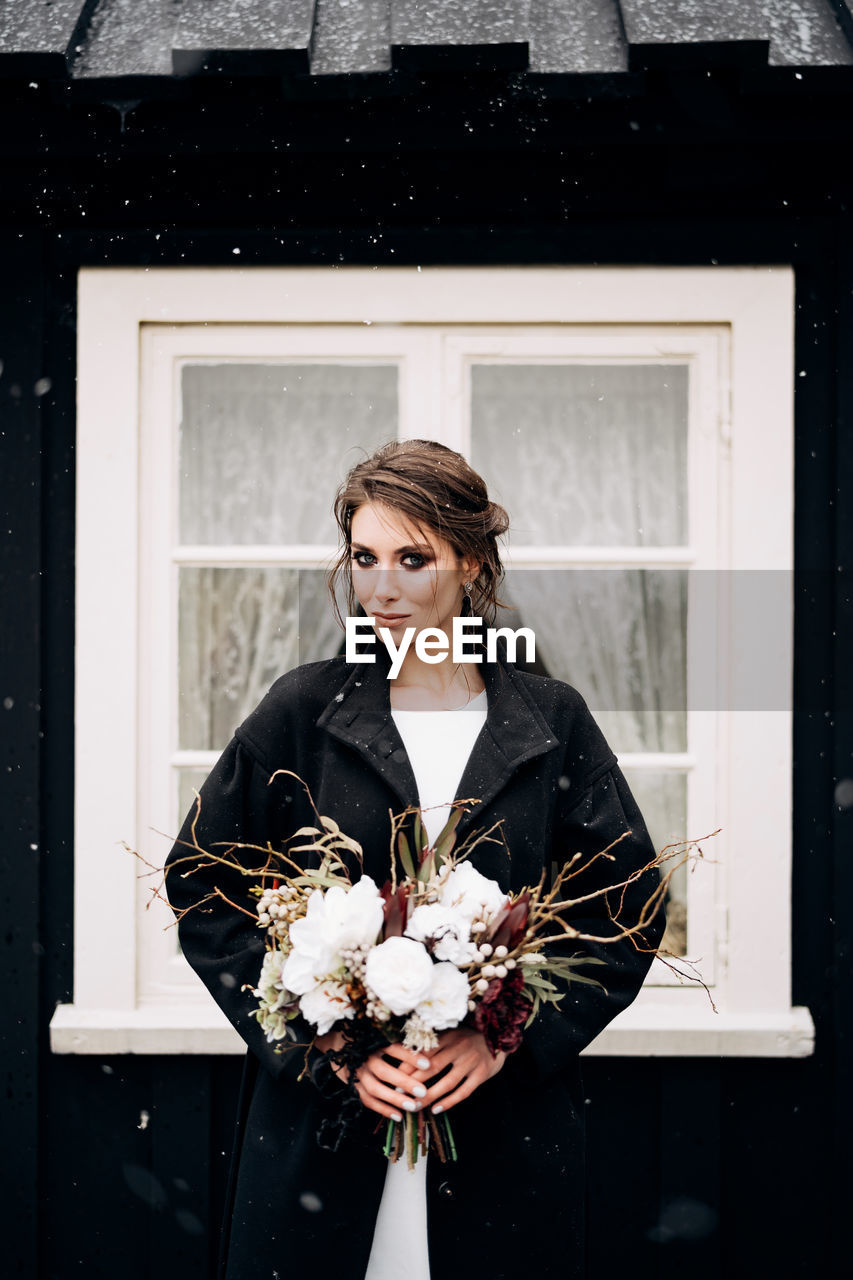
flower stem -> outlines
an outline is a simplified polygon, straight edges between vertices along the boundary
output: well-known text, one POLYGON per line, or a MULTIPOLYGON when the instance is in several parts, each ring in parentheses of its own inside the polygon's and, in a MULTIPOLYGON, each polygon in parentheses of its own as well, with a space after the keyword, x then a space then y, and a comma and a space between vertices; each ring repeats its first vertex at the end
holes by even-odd
POLYGON ((448 1115, 444 1114, 441 1118, 443 1125, 447 1142, 447 1146, 449 1151, 450 1160, 456 1163, 457 1157, 457 1153, 448 1115))
POLYGON ((418 1155, 418 1128, 415 1118, 411 1113, 407 1113, 405 1119, 408 1132, 408 1166, 410 1170, 414 1170, 418 1155))

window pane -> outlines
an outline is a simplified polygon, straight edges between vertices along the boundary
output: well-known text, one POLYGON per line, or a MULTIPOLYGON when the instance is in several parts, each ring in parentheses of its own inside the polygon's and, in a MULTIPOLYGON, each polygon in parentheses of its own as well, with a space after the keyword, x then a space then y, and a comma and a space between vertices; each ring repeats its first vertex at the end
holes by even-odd
POLYGON ((335 487, 363 449, 369 451, 398 433, 398 371, 396 365, 294 363, 254 364, 231 362, 222 364, 187 364, 182 371, 182 419, 180 431, 180 541, 192 545, 257 545, 337 542, 330 507, 335 487))
POLYGON ((513 538, 519 544, 568 545, 677 545, 686 542, 687 367, 683 365, 590 365, 546 364, 474 364, 471 371, 472 462, 509 511, 513 538))
POLYGON ((180 571, 178 740, 180 749, 220 750, 277 677, 302 662, 334 656, 343 636, 333 618, 322 570, 186 567, 180 571))
MULTIPOLYGON (((655 850, 660 853, 668 844, 684 841, 687 834, 687 778, 683 773, 625 768, 625 775, 646 822, 655 850)), ((687 949, 687 864, 674 871, 668 885, 666 916, 666 931, 661 945, 663 950, 683 956, 687 949)), ((665 871, 674 865, 675 860, 665 866, 665 871)))
POLYGON ((176 831, 196 801, 196 797, 208 775, 209 769, 183 768, 176 771, 177 779, 177 805, 178 809, 176 831))
POLYGON ((687 612, 687 573, 681 570, 516 570, 509 572, 501 598, 514 607, 500 613, 498 626, 532 627, 536 638, 537 670, 568 682, 579 690, 592 709, 608 740, 617 752, 675 752, 687 750, 685 627, 687 612))

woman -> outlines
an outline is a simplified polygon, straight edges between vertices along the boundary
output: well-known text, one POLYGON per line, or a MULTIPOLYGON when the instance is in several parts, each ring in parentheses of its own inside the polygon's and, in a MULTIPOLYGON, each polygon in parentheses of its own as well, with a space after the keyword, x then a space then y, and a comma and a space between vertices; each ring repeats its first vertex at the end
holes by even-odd
MULTIPOLYGON (((338 1114, 341 1085, 326 1055, 340 1044, 335 1033, 318 1040, 308 1055, 310 1081, 299 1082, 305 1050, 275 1053, 252 1014, 264 939, 249 919, 221 900, 213 910, 186 912, 179 927, 183 951, 248 1044, 222 1257, 226 1280, 269 1280, 306 1269, 345 1280, 451 1280, 474 1273, 515 1278, 535 1260, 538 1275, 566 1280, 582 1276, 583 1138, 578 1054, 637 993, 660 936, 655 924, 640 939, 569 947, 606 960, 607 967, 589 971, 603 986, 571 985, 560 1005, 543 1007, 514 1055, 492 1057, 480 1033, 466 1029, 442 1033, 438 1049, 424 1056, 397 1045, 368 1059, 353 1082, 362 1105, 357 1123, 334 1151, 318 1143, 318 1132, 338 1114), (459 1161, 422 1160, 414 1171, 385 1162, 375 1130, 388 1117, 423 1108, 451 1112, 459 1161)), ((372 664, 338 658, 302 666, 282 677, 238 731, 202 789, 195 834, 201 847, 238 840, 282 847, 290 834, 314 818, 304 789, 294 777, 271 775, 286 768, 307 784, 319 812, 331 816, 364 847, 364 872, 381 884, 388 876, 389 813, 421 803, 430 835, 441 827, 451 798, 476 799, 459 824, 459 836, 501 820, 506 844, 484 843, 471 855, 479 871, 515 892, 579 851, 590 865, 571 882, 577 899, 629 877, 655 858, 645 826, 606 742, 578 694, 562 682, 520 672, 503 660, 430 663, 410 644, 393 681, 388 652, 377 643, 372 664), (625 832, 610 861, 591 857, 625 832)), ((346 583, 350 614, 359 603, 399 648, 404 631, 436 627, 450 636, 453 618, 471 612, 493 622, 502 570, 496 540, 508 527, 504 511, 489 500, 482 480, 458 454, 431 441, 392 442, 353 469, 336 497, 343 552, 331 578, 346 583)), ((244 880, 169 875, 168 890, 175 910, 189 906, 213 885, 249 904, 244 880)), ((607 900, 598 895, 571 918, 576 930, 599 936, 613 932, 607 900)), ((620 924, 632 924, 656 885, 656 871, 637 878, 621 903, 620 924)), ((169 859, 185 854, 191 814, 169 859)))

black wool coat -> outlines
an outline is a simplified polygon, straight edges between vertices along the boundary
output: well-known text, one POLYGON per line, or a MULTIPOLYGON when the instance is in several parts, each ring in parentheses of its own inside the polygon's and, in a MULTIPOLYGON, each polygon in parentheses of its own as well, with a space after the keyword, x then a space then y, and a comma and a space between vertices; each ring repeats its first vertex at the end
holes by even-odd
MULTIPOLYGON (((443 1165, 431 1153, 427 1173, 429 1251, 432 1280, 481 1274, 515 1280, 533 1265, 541 1280, 570 1280, 583 1274, 584 1179, 582 1102, 578 1054, 639 991, 662 926, 655 922, 637 943, 572 944, 568 951, 602 956, 608 963, 588 970, 604 987, 572 984, 559 1007, 544 1007, 500 1072, 450 1113, 459 1161, 443 1165)), ((316 1141, 322 1119, 335 1113, 334 1079, 319 1051, 309 1052, 310 1078, 296 1080, 305 1065, 305 1049, 276 1053, 251 1015, 256 1002, 244 984, 257 985, 264 948, 263 932, 240 912, 219 901, 213 909, 187 911, 178 927, 183 952, 248 1045, 223 1244, 223 1274, 230 1280, 268 1280, 306 1274, 363 1280, 386 1171, 374 1114, 366 1111, 335 1153, 316 1141)), ((291 777, 270 778, 277 769, 290 769, 308 784, 320 814, 331 816, 364 847, 364 872, 381 884, 389 875, 389 814, 418 802, 415 778, 390 713, 387 664, 379 653, 375 665, 348 664, 341 658, 302 666, 282 677, 238 730, 203 787, 195 835, 205 849, 223 840, 282 846, 293 830, 316 821, 303 788, 291 777)), ((610 749, 579 694, 563 682, 523 673, 501 662, 482 665, 489 712, 459 785, 458 798, 478 798, 459 824, 459 837, 502 819, 507 846, 485 842, 471 855, 474 865, 508 891, 538 882, 540 875, 580 851, 585 862, 627 830, 631 833, 614 848, 614 860, 596 859, 573 882, 572 898, 623 880, 655 858, 645 825, 610 749)), ((166 880, 173 907, 186 908, 215 883, 233 900, 254 906, 245 878, 171 868, 166 880)), ((577 909, 571 922, 584 933, 607 934, 610 929, 606 902, 600 897, 577 909)), ((627 891, 620 919, 631 923, 657 884, 657 871, 648 871, 627 891)), ((184 856, 193 813, 187 819, 168 861, 184 856)))

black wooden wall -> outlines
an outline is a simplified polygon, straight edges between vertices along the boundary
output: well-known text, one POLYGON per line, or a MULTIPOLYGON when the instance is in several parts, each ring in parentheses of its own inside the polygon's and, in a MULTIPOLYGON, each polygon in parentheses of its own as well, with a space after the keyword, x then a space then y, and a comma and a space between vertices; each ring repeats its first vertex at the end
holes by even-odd
POLYGON ((2 878, 4 1192, 0 1200, 5 1274, 44 1280, 207 1280, 224 1184, 240 1063, 232 1059, 51 1056, 47 1029, 52 1009, 72 995, 75 272, 85 265, 226 265, 279 264, 794 264, 797 279, 795 754, 794 799, 794 999, 811 1007, 818 1029, 811 1060, 589 1060, 586 1069, 589 1164, 589 1276, 799 1277, 841 1261, 849 1199, 853 812, 835 802, 837 780, 853 776, 853 285, 851 101, 843 80, 750 82, 729 72, 650 74, 642 97, 574 97, 520 88, 509 76, 442 77, 362 99, 359 89, 281 88, 280 81, 210 82, 169 98, 105 104, 49 86, 10 81, 2 90, 0 233, 0 375, 2 521, 0 874, 2 878))

